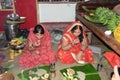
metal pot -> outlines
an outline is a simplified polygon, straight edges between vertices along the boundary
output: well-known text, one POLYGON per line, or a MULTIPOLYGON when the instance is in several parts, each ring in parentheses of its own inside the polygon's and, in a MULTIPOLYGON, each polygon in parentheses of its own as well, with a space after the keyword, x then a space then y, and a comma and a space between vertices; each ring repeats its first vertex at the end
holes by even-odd
POLYGON ((10 40, 14 38, 17 37, 18 33, 18 30, 19 24, 9 24, 5 23, 4 26, 4 27, 6 38, 8 41, 12 41, 10 40))
POLYGON ((8 15, 7 16, 7 20, 15 21, 20 20, 20 16, 17 14, 13 13, 8 15))

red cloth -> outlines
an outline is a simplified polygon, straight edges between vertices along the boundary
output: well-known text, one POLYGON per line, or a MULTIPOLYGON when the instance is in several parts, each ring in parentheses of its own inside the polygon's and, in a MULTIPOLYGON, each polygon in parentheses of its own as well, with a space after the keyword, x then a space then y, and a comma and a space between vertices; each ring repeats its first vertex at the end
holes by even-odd
POLYGON ((113 68, 116 64, 117 65, 120 66, 120 56, 118 55, 114 52, 105 52, 104 57, 105 55, 105 57, 108 61, 113 68))
MULTIPOLYGON (((72 44, 72 40, 73 42, 76 38, 77 39, 79 38, 75 36, 71 33, 70 34, 70 30, 76 25, 80 25, 83 26, 81 23, 76 21, 77 22, 73 22, 70 26, 66 27, 66 29, 64 31, 63 38, 65 38, 67 40, 68 44, 72 45, 73 46, 71 47, 73 48, 71 48, 68 50, 63 50, 61 47, 62 43, 62 39, 61 38, 60 43, 58 49, 59 47, 58 52, 58 54, 57 52, 58 58, 59 58, 61 62, 68 64, 74 63, 75 61, 72 55, 70 54, 72 53, 76 55, 82 50, 81 45, 81 43, 75 44, 77 45, 73 45, 72 44)), ((84 53, 84 54, 81 59, 85 61, 90 63, 94 61, 93 59, 92 52, 88 47, 87 49, 83 51, 84 53)), ((86 36, 84 38, 88 39, 86 37, 86 36)), ((85 36, 85 31, 84 34, 85 36)))
POLYGON ((56 62, 56 59, 55 54, 52 49, 51 46, 51 42, 50 35, 48 31, 43 24, 41 24, 43 27, 45 32, 44 35, 40 40, 40 46, 34 48, 36 49, 33 51, 37 51, 41 54, 36 54, 29 50, 28 47, 29 42, 32 41, 32 43, 35 43, 37 39, 35 36, 35 34, 33 32, 33 28, 31 29, 27 40, 26 43, 23 54, 22 55, 19 60, 20 65, 24 67, 31 68, 36 66, 40 64, 40 63, 46 65, 50 65, 48 64, 56 62))

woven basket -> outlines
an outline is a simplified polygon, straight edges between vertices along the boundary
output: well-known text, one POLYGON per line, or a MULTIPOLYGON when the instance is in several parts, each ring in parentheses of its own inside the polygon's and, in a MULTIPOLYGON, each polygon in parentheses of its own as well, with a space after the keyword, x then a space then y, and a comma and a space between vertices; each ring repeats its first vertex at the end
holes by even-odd
POLYGON ((1 76, 0 80, 14 80, 14 76, 11 72, 8 72, 0 74, 1 76))

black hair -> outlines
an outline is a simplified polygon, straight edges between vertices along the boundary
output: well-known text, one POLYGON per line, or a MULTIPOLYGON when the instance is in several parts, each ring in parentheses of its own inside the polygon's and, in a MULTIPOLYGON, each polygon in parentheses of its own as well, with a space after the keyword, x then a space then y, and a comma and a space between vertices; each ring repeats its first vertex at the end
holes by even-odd
POLYGON ((81 42, 82 42, 84 37, 83 36, 83 30, 82 26, 78 25, 74 26, 71 30, 71 31, 73 34, 75 30, 79 27, 79 28, 81 31, 81 33, 78 37, 80 41, 81 42))
POLYGON ((120 76, 120 67, 118 67, 118 72, 120 76))
POLYGON ((44 34, 44 30, 42 26, 40 25, 36 25, 33 31, 34 34, 38 33, 40 30, 40 34, 44 34))

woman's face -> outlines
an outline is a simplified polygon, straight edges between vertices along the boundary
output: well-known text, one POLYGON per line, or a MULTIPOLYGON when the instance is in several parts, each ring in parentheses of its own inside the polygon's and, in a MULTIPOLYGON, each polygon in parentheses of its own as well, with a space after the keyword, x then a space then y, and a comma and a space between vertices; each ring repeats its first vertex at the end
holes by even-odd
POLYGON ((40 34, 40 32, 36 33, 35 35, 37 39, 41 39, 43 36, 43 34, 40 34))
POLYGON ((79 28, 78 26, 76 30, 75 29, 73 33, 75 36, 79 36, 81 33, 80 29, 79 28))

